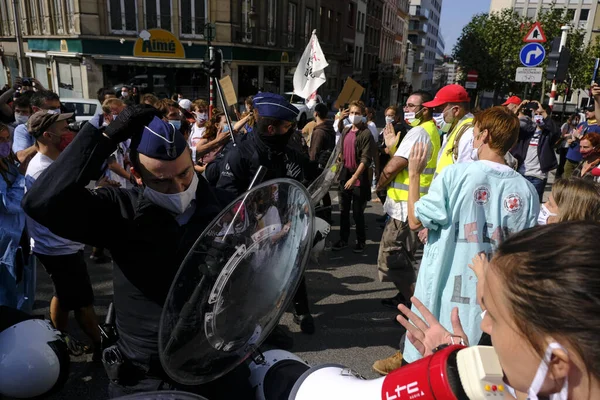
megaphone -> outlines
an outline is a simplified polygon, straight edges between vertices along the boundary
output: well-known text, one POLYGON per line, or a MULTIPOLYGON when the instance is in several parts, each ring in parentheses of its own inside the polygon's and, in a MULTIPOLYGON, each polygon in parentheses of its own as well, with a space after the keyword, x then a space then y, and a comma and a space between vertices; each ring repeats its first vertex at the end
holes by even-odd
POLYGON ((483 346, 466 347, 453 344, 429 356, 400 368, 384 377, 373 380, 366 380, 346 367, 339 365, 323 365, 314 367, 306 371, 295 383, 288 400, 315 400, 336 398, 370 400, 503 400, 507 391, 502 379, 503 373, 496 354, 492 346, 483 346))

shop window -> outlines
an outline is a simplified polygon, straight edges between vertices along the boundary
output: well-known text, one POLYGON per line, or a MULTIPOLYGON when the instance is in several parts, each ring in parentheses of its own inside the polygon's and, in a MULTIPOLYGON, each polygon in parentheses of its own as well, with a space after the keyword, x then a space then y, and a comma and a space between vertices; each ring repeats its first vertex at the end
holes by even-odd
POLYGON ((290 2, 288 5, 288 13, 287 24, 288 38, 287 43, 288 47, 294 47, 295 43, 296 22, 297 6, 296 4, 290 2))
POLYGON ((137 9, 135 0, 108 0, 108 6, 110 29, 112 33, 116 33, 137 34, 137 9))
POLYGON ((83 98, 82 82, 81 77, 81 66, 74 64, 57 62, 58 70, 58 93, 61 98, 83 98))
POLYGON ((275 45, 276 41, 276 22, 277 0, 268 0, 267 9, 267 45, 275 45))
POLYGON ((207 0, 180 0, 181 30, 181 36, 191 36, 204 37, 204 26, 206 22, 207 8, 207 0))
POLYGON ((146 29, 160 28, 171 31, 171 0, 144 0, 145 14, 145 19, 146 29))

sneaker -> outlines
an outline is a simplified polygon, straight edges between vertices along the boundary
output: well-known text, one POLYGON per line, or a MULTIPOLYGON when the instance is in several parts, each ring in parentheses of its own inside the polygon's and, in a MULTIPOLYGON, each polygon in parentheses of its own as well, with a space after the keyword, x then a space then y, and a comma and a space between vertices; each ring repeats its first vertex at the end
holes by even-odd
POLYGON ((293 320, 296 324, 300 325, 300 328, 303 333, 308 334, 313 334, 315 331, 314 319, 313 318, 310 314, 303 314, 301 315, 294 313, 293 320))
POLYGON ((400 293, 397 294, 397 295, 391 298, 381 300, 381 304, 385 306, 386 307, 396 310, 399 304, 403 304, 410 308, 411 302, 405 299, 405 297, 400 293))
POLYGON ((357 243, 353 249, 353 252, 356 253, 363 253, 365 248, 365 244, 363 243, 357 243))
POLYGON ((340 240, 339 241, 335 243, 332 247, 332 250, 335 251, 339 251, 343 249, 348 247, 348 246, 347 242, 340 240))
POLYGON ((397 353, 388 358, 376 361, 372 366, 373 370, 382 375, 386 375, 402 366, 403 356, 402 352, 395 352, 397 353))
POLYGON ((89 348, 79 341, 68 334, 63 333, 63 339, 67 346, 70 355, 77 357, 82 355, 87 352, 89 348))
POLYGON ((273 330, 266 339, 265 343, 277 348, 284 350, 290 350, 293 346, 293 339, 294 338, 290 337, 279 325, 273 329, 273 330))

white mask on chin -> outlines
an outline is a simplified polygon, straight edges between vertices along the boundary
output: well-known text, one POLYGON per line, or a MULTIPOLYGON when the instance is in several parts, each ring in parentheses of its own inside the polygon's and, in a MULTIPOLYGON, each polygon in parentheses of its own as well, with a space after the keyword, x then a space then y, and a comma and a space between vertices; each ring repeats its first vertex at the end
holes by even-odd
POLYGON ((197 188, 199 180, 195 172, 193 175, 192 181, 187 189, 183 192, 172 194, 167 194, 158 192, 146 186, 144 189, 143 195, 151 202, 158 206, 168 210, 173 213, 179 215, 185 212, 189 207, 191 203, 195 198, 197 188))

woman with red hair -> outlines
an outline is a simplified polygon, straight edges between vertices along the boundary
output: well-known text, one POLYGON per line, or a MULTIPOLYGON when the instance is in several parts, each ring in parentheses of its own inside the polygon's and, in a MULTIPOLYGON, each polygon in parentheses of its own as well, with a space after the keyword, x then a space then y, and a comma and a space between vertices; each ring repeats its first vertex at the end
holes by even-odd
POLYGON ((573 172, 571 176, 574 177, 600 182, 600 168, 596 168, 600 162, 600 134, 598 133, 590 132, 583 136, 583 137, 580 141, 580 152, 582 156, 582 160, 575 170, 573 172))

